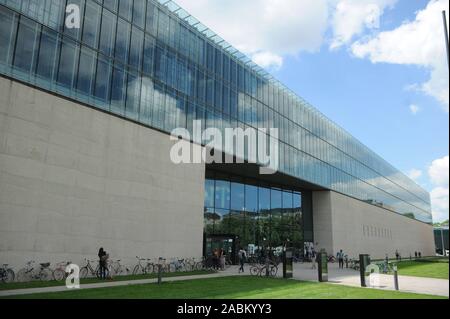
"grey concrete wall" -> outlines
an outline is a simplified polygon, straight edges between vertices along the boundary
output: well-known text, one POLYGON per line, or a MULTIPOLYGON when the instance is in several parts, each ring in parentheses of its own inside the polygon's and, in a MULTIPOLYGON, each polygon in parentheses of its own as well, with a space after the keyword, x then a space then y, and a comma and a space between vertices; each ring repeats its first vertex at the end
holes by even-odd
POLYGON ((373 258, 384 258, 387 253, 392 258, 397 250, 404 257, 414 256, 414 251, 420 251, 423 256, 435 254, 433 234, 433 226, 400 215, 393 212, 349 197, 332 191, 313 192, 313 210, 315 241, 319 248, 325 248, 328 253, 332 252, 335 256, 340 248, 350 257, 355 258, 361 253, 368 253, 373 258))
POLYGON ((8 263, 16 268, 23 266, 26 261, 32 259, 40 262, 69 260, 81 264, 84 257, 95 258, 99 247, 103 246, 112 258, 121 258, 127 264, 134 264, 136 255, 148 257, 200 257, 202 253, 204 182, 204 164, 175 165, 170 161, 169 152, 172 143, 167 135, 0 77, 0 263, 8 263))

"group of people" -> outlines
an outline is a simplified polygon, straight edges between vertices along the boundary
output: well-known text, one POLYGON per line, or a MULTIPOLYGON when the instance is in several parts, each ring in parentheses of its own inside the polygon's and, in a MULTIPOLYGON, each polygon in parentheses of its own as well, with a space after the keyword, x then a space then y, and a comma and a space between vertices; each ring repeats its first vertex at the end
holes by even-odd
POLYGON ((213 250, 212 260, 213 262, 213 268, 217 270, 223 270, 225 269, 225 265, 226 259, 224 250, 221 248, 217 248, 213 250))

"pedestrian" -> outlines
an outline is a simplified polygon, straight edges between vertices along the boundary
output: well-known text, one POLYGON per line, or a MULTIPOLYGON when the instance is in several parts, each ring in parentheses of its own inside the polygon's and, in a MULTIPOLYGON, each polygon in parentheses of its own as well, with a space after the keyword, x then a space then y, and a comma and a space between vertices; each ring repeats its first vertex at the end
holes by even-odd
POLYGON ((312 249, 311 252, 311 259, 312 265, 311 269, 316 269, 316 253, 314 249, 312 249))
POLYGON ((399 256, 400 256, 398 251, 397 249, 395 253, 396 257, 397 262, 399 260, 399 256))
POLYGON ((103 248, 102 246, 99 250, 98 254, 99 260, 99 271, 100 279, 106 279, 107 263, 107 259, 109 256, 103 248))
POLYGON ((225 270, 225 256, 223 248, 222 250, 221 248, 219 252, 220 266, 221 270, 225 270))
POLYGON ((342 269, 344 268, 344 254, 342 248, 337 254, 338 264, 339 262, 339 268, 342 269))
POLYGON ((416 250, 415 253, 415 259, 417 259, 417 255, 418 255, 416 250))
POLYGON ((240 264, 239 273, 244 272, 244 265, 246 261, 247 255, 246 251, 241 247, 238 253, 239 263, 240 264))
POLYGON ((422 256, 420 250, 418 253, 419 258, 423 257, 422 256))

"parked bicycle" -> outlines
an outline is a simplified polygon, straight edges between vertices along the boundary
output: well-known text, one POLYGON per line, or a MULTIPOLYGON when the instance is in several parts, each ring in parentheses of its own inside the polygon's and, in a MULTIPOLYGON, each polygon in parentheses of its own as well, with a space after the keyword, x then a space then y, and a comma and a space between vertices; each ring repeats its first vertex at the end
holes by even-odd
POLYGON ((89 276, 94 277, 100 278, 100 268, 98 262, 98 260, 89 260, 85 258, 86 264, 86 265, 81 268, 80 271, 80 278, 88 278, 89 276), (97 264, 95 268, 90 264, 93 263, 94 263, 97 262, 97 264))
POLYGON ((133 269, 132 275, 141 275, 150 274, 154 272, 155 270, 155 263, 154 265, 151 261, 151 259, 146 258, 142 258, 138 256, 136 256, 138 263, 133 269))
POLYGON ((267 276, 267 271, 269 276, 274 277, 277 275, 278 269, 278 265, 275 261, 271 260, 270 260, 266 266, 266 263, 262 263, 252 264, 250 268, 250 274, 256 276, 267 276))
POLYGON ((17 282, 26 282, 34 280, 48 281, 53 279, 53 273, 50 267, 50 262, 44 263, 40 263, 38 267, 36 267, 36 261, 29 261, 24 268, 20 269, 17 274, 17 282))
POLYGON ((173 258, 169 264, 169 272, 181 272, 186 271, 187 266, 185 262, 185 259, 179 259, 173 258))
POLYGON ((130 273, 130 269, 119 262, 122 260, 118 259, 120 260, 109 260, 107 269, 108 268, 111 277, 116 276, 127 275, 130 273))
POLYGON ((0 269, 0 281, 4 283, 9 283, 13 282, 15 278, 15 274, 13 270, 10 268, 8 268, 8 264, 3 264, 3 265, 0 269))
POLYGON ((67 277, 66 268, 70 263, 71 265, 71 261, 63 261, 58 263, 57 263, 56 267, 53 271, 53 278, 57 281, 61 281, 65 279, 67 277))

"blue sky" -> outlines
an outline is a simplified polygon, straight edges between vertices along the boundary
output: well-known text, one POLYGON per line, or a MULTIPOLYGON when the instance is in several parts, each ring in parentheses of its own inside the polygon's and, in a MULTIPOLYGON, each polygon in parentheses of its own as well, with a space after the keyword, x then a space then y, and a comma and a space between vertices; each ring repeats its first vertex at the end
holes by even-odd
POLYGON ((226 40, 251 57, 256 62, 267 69, 277 78, 366 145, 431 192, 434 220, 448 219, 448 160, 449 148, 448 91, 448 68, 445 53, 441 10, 448 10, 448 2, 442 0, 229 0, 178 0, 179 4, 226 40))

